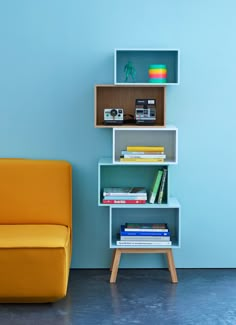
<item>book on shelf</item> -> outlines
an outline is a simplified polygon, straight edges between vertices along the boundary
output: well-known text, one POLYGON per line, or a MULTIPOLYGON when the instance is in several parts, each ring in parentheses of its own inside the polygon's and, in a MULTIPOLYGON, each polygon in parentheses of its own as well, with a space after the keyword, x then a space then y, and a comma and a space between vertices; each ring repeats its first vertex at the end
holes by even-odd
POLYGON ((146 204, 147 200, 144 199, 142 200, 129 199, 123 200, 117 200, 113 199, 109 200, 103 199, 102 202, 104 204, 146 204))
POLYGON ((121 156, 123 156, 125 158, 161 158, 165 159, 166 158, 166 154, 165 156, 164 152, 138 152, 126 151, 122 150, 121 152, 121 156))
POLYGON ((172 241, 130 241, 117 240, 116 243, 117 246, 168 246, 172 245, 172 241))
POLYGON ((153 204, 155 202, 159 188, 160 186, 163 173, 163 169, 159 169, 157 172, 156 177, 152 186, 151 191, 150 189, 150 194, 149 203, 153 204))
POLYGON ((126 236, 120 235, 120 240, 137 241, 170 241, 170 236, 157 236, 159 237, 155 236, 126 236))
POLYGON ((147 232, 149 231, 156 232, 160 231, 161 232, 169 232, 167 223, 125 223, 125 227, 124 230, 127 231, 143 231, 147 232))
POLYGON ((126 196, 141 196, 145 198, 146 200, 147 196, 147 192, 145 187, 105 187, 103 190, 103 196, 121 196, 119 195, 126 196))
POLYGON ((157 203, 160 204, 163 202, 164 189, 165 187, 167 176, 167 168, 164 168, 163 172, 162 181, 161 179, 160 189, 158 194, 157 203))
POLYGON ((165 152, 163 151, 132 151, 122 150, 121 153, 123 155, 127 154, 128 155, 150 155, 148 154, 153 155, 158 155, 162 156, 163 154, 165 157, 165 152))
POLYGON ((129 231, 125 230, 125 225, 121 225, 120 228, 120 235, 128 237, 128 236, 132 237, 137 236, 144 236, 142 237, 150 236, 159 237, 163 236, 167 237, 170 236, 170 232, 168 231, 145 231, 145 229, 140 231, 129 231))
POLYGON ((129 196, 125 195, 116 195, 118 196, 112 195, 105 195, 107 196, 103 196, 103 200, 131 200, 129 199, 136 200, 147 200, 147 197, 143 195, 144 196, 140 195, 129 196))
POLYGON ((128 151, 134 151, 138 152, 136 151, 147 152, 164 152, 165 150, 164 146, 127 146, 126 149, 128 151))
POLYGON ((122 156, 120 156, 120 162, 164 162, 164 158, 126 158, 122 156))

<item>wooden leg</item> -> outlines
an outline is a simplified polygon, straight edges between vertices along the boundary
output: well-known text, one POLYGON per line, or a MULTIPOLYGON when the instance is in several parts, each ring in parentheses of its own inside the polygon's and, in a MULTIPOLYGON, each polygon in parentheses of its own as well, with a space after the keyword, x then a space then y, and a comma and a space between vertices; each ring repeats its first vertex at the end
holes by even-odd
POLYGON ((115 252, 113 261, 112 266, 112 270, 110 278, 110 283, 115 283, 116 281, 118 269, 121 255, 121 251, 119 249, 115 249, 115 252))
POLYGON ((112 262, 110 267, 110 271, 112 271, 113 267, 114 260, 116 251, 114 248, 112 255, 112 262))
POLYGON ((172 249, 168 249, 166 253, 167 257, 168 265, 171 276, 172 283, 178 283, 178 280, 175 266, 173 256, 172 249))
POLYGON ((171 279, 172 283, 178 283, 178 280, 175 266, 174 261, 172 250, 171 248, 157 249, 140 249, 142 248, 134 249, 130 249, 126 248, 124 249, 120 248, 122 249, 115 249, 113 255, 111 267, 111 270, 110 283, 115 283, 116 281, 121 255, 123 253, 159 253, 166 254, 167 258, 168 266, 169 272, 170 270, 171 279))

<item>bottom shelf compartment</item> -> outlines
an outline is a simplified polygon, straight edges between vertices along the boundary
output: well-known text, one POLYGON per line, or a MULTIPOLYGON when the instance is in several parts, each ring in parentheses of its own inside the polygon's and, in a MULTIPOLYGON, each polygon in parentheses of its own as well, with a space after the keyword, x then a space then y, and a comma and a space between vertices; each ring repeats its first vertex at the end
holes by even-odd
POLYGON ((150 205, 129 207, 123 206, 110 206, 109 213, 109 232, 110 248, 180 248, 180 205, 176 199, 170 199, 170 204, 165 204, 160 207, 150 205), (117 241, 120 241, 120 229, 121 225, 125 225, 125 223, 158 223, 167 224, 168 229, 170 238, 167 240, 171 242, 169 243, 165 242, 163 234, 161 240, 148 238, 141 239, 141 236, 133 235, 131 240, 123 239, 119 245, 117 241), (143 242, 145 239, 145 245, 143 242), (158 242, 156 245, 156 240, 158 242))

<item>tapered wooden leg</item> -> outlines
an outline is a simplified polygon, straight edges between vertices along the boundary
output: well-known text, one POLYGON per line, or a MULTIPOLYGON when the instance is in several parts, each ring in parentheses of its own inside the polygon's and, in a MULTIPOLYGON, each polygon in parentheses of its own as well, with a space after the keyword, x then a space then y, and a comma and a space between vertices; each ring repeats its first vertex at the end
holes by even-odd
POLYGON ((112 270, 110 278, 110 283, 115 283, 116 281, 118 269, 121 255, 121 251, 119 249, 115 249, 115 252, 112 265, 112 270))
POLYGON ((172 283, 178 283, 178 280, 175 266, 174 261, 172 250, 171 248, 155 249, 140 249, 142 248, 134 249, 123 248, 119 249, 115 249, 113 255, 112 263, 111 266, 111 270, 110 283, 115 283, 116 281, 119 265, 122 252, 123 253, 159 253, 166 254, 167 258, 168 266, 169 272, 170 270, 171 279, 172 283))
POLYGON ((178 283, 178 280, 175 266, 173 256, 172 249, 167 249, 167 252, 166 252, 168 264, 169 270, 171 275, 171 279, 172 283, 178 283))
POLYGON ((112 271, 114 260, 116 251, 114 248, 112 255, 112 262, 110 267, 110 271, 112 271))

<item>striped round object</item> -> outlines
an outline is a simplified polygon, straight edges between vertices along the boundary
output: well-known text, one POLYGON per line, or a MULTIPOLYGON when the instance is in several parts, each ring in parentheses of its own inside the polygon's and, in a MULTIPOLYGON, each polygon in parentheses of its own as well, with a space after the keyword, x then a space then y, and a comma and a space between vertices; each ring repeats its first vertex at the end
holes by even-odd
POLYGON ((167 72, 166 65, 156 64, 154 65, 150 65, 149 68, 149 82, 154 83, 165 83, 167 79, 167 72))

